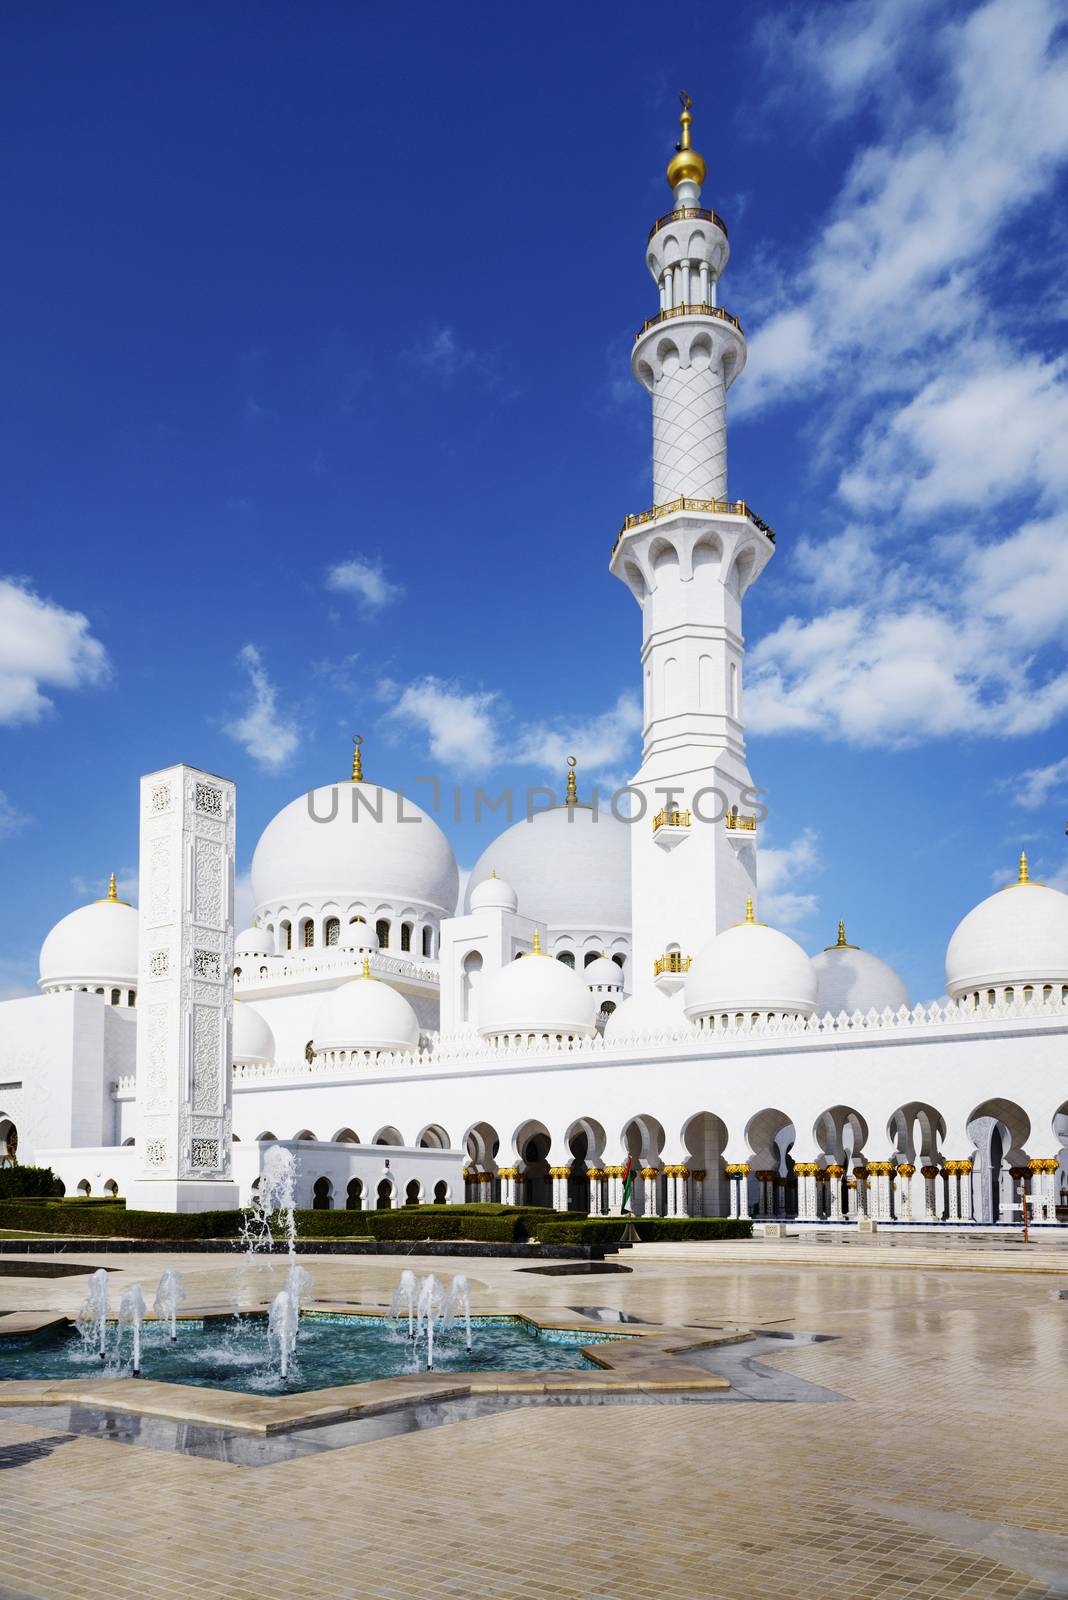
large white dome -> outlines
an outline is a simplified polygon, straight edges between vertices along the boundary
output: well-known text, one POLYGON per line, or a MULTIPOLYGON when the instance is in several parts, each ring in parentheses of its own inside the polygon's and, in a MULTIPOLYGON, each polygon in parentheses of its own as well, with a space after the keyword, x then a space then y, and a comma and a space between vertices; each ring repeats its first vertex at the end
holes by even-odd
POLYGON ((304 901, 401 905, 450 916, 455 913, 458 891, 458 872, 452 849, 437 823, 406 796, 401 800, 393 791, 365 782, 339 782, 298 797, 277 814, 261 835, 252 861, 251 876, 256 907, 298 906, 304 901))
POLYGON ((253 958, 273 956, 275 952, 273 941, 265 931, 254 925, 235 936, 234 949, 235 960, 239 958, 253 958))
POLYGON ((117 988, 131 989, 136 987, 138 971, 138 911, 129 904, 117 898, 113 875, 107 897, 71 912, 52 928, 41 946, 39 962, 39 986, 45 990, 57 987, 117 988))
POLYGON ((1068 984, 1068 894, 1029 881, 1025 855, 1021 857, 1019 881, 983 900, 965 916, 951 936, 946 955, 947 991, 953 998, 989 987, 1020 984, 1068 984))
POLYGON ((382 1051, 405 1051, 418 1049, 420 1033, 418 1020, 412 1007, 403 995, 384 982, 372 977, 366 971, 363 975, 345 983, 330 993, 322 1003, 315 1017, 313 1050, 317 1053, 339 1050, 382 1051))
POLYGON ((550 932, 629 934, 631 923, 630 892, 630 838, 628 825, 616 819, 606 805, 595 814, 588 805, 561 805, 514 824, 483 852, 470 875, 464 910, 472 909, 472 896, 493 870, 515 890, 521 915, 545 924, 550 932))
POLYGON ((269 1064, 275 1060, 275 1041, 273 1031, 264 1017, 252 1005, 235 997, 233 1020, 232 1053, 234 1062, 253 1062, 259 1064, 269 1064))
POLYGON ((873 1010, 880 1013, 887 1009, 896 1012, 910 1004, 907 988, 893 968, 875 955, 846 943, 844 925, 840 921, 838 942, 812 957, 810 961, 818 979, 817 1010, 819 1014, 861 1013, 866 1015, 873 1010))
POLYGON ((808 1015, 815 1011, 817 999, 817 979, 811 961, 801 946, 782 932, 751 920, 752 908, 749 903, 746 922, 725 929, 695 958, 684 986, 684 1009, 688 1017, 697 1018, 740 1012, 808 1015))
POLYGON ((485 978, 478 994, 478 1028, 483 1037, 514 1035, 586 1036, 596 1031, 597 1006, 594 997, 580 975, 567 965, 544 954, 536 935, 534 949, 485 978))

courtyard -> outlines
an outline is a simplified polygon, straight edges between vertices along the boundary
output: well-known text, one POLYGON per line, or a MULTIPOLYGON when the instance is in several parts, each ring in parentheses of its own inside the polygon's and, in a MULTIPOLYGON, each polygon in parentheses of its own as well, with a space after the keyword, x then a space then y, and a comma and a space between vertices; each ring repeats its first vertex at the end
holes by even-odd
MULTIPOLYGON (((784 1241, 640 1246, 615 1258, 629 1273, 533 1275, 518 1260, 301 1256, 314 1281, 309 1304, 387 1305, 401 1269, 468 1274, 475 1313, 510 1308, 538 1318, 617 1315, 706 1332, 752 1330, 755 1340, 723 1347, 721 1370, 732 1386, 697 1405, 648 1394, 617 1404, 520 1404, 472 1418, 252 1466, 188 1453, 132 1441, 87 1435, 66 1406, 20 1421, 18 1405, 0 1411, 4 1600, 269 1595, 274 1599, 477 1595, 494 1600, 549 1594, 561 1600, 610 1600, 645 1592, 672 1600, 783 1595, 1040 1597, 1068 1595, 1065 1415, 1068 1375, 1068 1251, 1045 1236, 1026 1249, 1012 1239, 955 1241, 784 1241)), ((138 1280, 149 1300, 165 1265, 180 1265, 192 1307, 233 1307, 237 1267, 234 1255, 79 1254, 74 1246, 65 1256, 1 1257, 0 1311, 77 1313, 87 1278, 20 1276, 42 1262, 110 1267, 113 1293, 138 1280)), ((285 1264, 276 1256, 239 1290, 247 1305, 263 1302, 281 1283, 285 1264)))

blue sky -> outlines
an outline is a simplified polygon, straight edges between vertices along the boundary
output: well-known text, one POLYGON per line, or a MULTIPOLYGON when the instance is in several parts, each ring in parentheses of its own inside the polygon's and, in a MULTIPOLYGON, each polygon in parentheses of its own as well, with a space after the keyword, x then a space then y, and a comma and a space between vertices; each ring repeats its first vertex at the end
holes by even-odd
MULTIPOLYGON (((778 532, 778 554, 746 603, 749 755, 770 806, 762 912, 817 948, 844 914, 851 938, 896 963, 918 999, 941 992, 943 947, 959 916, 1007 875, 1022 844, 1044 879, 1066 885, 1063 830, 1068 808, 1068 385, 1065 368, 1068 106, 1068 5, 1051 0, 864 0, 826 6, 708 5, 689 30, 662 27, 637 3, 514 11, 410 5, 394 18, 347 4, 122 5, 8 5, 0 18, 4 345, 0 455, 0 853, 4 904, 0 993, 32 986, 39 943, 56 918, 136 866, 138 774, 183 759, 237 779, 241 867, 270 816, 299 791, 346 774, 353 728, 365 733, 367 775, 396 788, 431 770, 465 786, 558 780, 566 751, 608 783, 636 767, 639 612, 606 563, 621 518, 651 503, 649 400, 628 375, 632 330, 656 308, 642 253, 647 226, 663 210, 680 86, 695 97, 695 141, 709 164, 705 198, 729 220, 733 255, 720 296, 747 329, 750 365, 731 393, 730 483, 778 532)), ((443 817, 462 865, 473 863, 488 833, 443 817)))

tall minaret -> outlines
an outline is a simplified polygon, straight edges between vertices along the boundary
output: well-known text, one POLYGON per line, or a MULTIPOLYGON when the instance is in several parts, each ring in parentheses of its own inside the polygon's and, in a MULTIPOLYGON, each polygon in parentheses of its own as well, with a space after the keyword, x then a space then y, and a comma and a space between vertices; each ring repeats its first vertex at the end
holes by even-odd
POLYGON ((699 201, 707 167, 691 143, 691 100, 683 94, 682 134, 666 173, 674 194, 674 209, 653 223, 645 257, 660 294, 660 311, 638 330, 632 354, 632 371, 652 397, 654 506, 626 520, 613 552, 610 569, 632 592, 643 611, 643 762, 632 784, 647 798, 644 816, 632 826, 633 985, 638 990, 655 979, 662 988, 678 987, 687 961, 717 931, 743 918, 747 896, 756 892, 756 831, 743 739, 741 600, 774 552, 773 534, 741 501, 727 500, 726 392, 745 365, 746 345, 738 322, 717 304, 717 283, 730 254, 725 223, 699 201))

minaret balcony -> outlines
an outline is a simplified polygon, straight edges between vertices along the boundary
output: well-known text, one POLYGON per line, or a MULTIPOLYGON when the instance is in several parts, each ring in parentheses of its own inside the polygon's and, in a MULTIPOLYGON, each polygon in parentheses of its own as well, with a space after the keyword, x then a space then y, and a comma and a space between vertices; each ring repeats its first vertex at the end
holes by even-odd
POLYGON ((728 515, 745 517, 771 544, 775 544, 775 534, 769 525, 756 515, 744 500, 734 501, 680 497, 653 507, 641 513, 629 515, 620 529, 613 546, 613 557, 626 534, 675 514, 691 512, 714 515, 728 515))
POLYGON ((655 844, 669 852, 690 836, 692 821, 691 811, 663 808, 653 819, 653 832, 655 844))
POLYGON ((741 334, 742 330, 739 319, 721 307, 704 302, 683 304, 663 310, 655 316, 645 321, 635 334, 635 344, 651 329, 673 319, 685 317, 708 317, 727 323, 741 334))
POLYGON ((738 850, 747 844, 755 844, 757 833, 757 819, 755 815, 740 815, 736 806, 725 814, 724 823, 730 843, 738 850))
POLYGON ((676 951, 670 951, 656 958, 654 962, 654 981, 658 989, 665 994, 672 994, 683 986, 693 958, 676 951))
POLYGON ((728 237, 728 230, 725 221, 712 209, 697 207, 680 207, 658 218, 649 230, 648 240, 652 240, 663 228, 677 222, 695 220, 708 221, 728 237))

